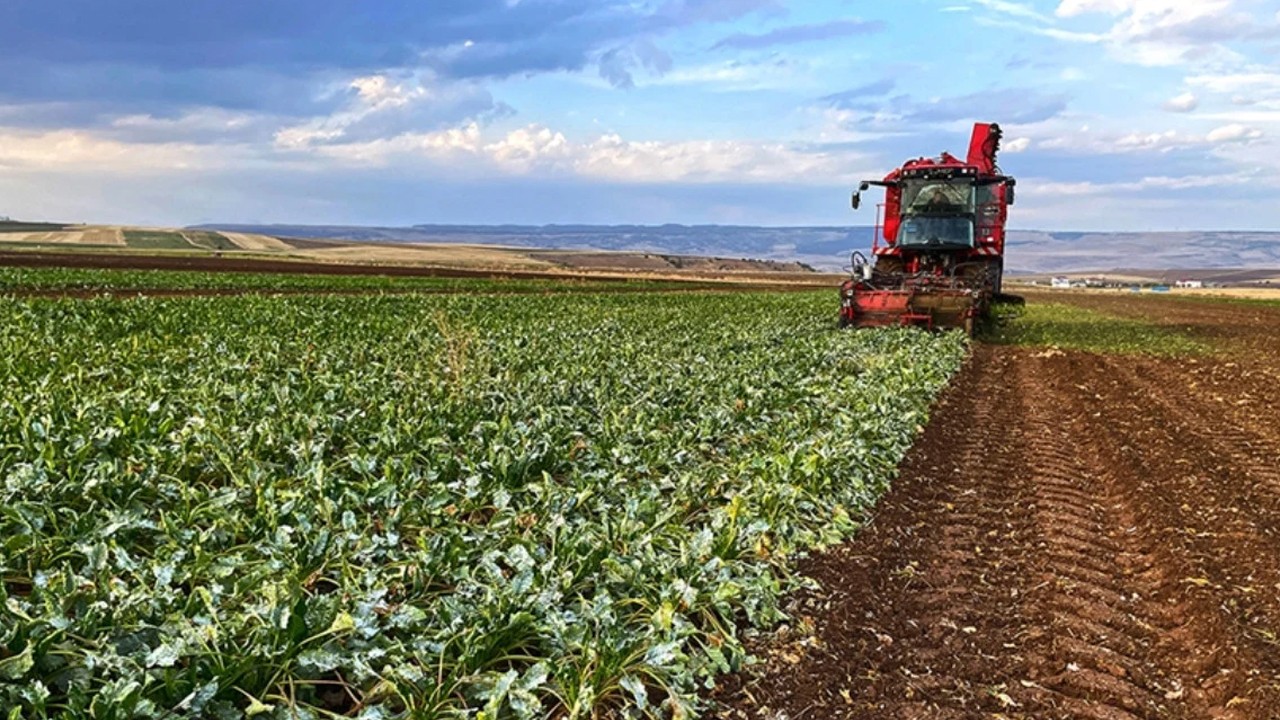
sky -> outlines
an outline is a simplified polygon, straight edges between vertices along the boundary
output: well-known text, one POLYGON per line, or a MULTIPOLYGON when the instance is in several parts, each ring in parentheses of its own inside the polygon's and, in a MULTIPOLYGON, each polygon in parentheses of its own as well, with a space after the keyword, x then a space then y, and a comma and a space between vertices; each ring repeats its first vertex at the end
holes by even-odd
POLYGON ((1049 230, 1280 230, 1280 4, 1274 0, 333 0, 7 0, 0 11, 0 216, 75 222, 172 225, 212 222, 400 225, 424 223, 869 225, 874 210, 850 211, 847 195, 858 180, 880 176, 910 157, 965 151, 973 121, 995 121, 1006 130, 1001 167, 1020 181, 1013 226, 1049 230))

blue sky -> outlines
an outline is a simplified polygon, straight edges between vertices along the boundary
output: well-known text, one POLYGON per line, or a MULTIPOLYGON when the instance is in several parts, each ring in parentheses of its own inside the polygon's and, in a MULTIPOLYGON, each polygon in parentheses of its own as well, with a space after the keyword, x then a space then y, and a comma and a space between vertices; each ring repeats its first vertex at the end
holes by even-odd
POLYGON ((36 219, 144 224, 231 222, 390 224, 431 223, 583 223, 858 224, 870 221, 847 210, 847 191, 860 178, 879 176, 908 157, 964 150, 972 121, 995 120, 1007 129, 1003 168, 1020 179, 1016 227, 1067 230, 1280 229, 1280 4, 1272 0, 433 0, 362 2, 262 0, 11 0, 0 7, 7 42, 0 44, 0 214, 36 219))

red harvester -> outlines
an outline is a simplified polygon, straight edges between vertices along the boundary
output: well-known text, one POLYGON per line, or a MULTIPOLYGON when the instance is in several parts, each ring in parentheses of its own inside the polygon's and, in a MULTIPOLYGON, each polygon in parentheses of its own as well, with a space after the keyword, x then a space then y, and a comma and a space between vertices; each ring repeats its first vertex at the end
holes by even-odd
POLYGON ((886 200, 878 209, 872 252, 874 265, 860 252, 852 253, 852 277, 841 284, 841 327, 916 325, 931 329, 959 327, 972 334, 976 321, 986 314, 993 299, 1001 295, 1007 209, 1014 201, 1015 178, 1003 175, 995 163, 1002 132, 997 124, 975 123, 967 158, 962 160, 944 152, 939 158, 912 159, 879 181, 864 181, 851 200, 855 210, 861 206, 861 193, 874 185, 886 188, 886 200))

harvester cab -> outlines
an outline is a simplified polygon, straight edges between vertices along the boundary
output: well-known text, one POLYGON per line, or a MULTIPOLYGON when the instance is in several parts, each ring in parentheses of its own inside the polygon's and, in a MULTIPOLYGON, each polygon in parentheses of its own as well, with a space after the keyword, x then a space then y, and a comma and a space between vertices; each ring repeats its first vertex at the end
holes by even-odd
POLYGON ((862 205, 862 194, 874 186, 886 188, 885 202, 879 205, 870 261, 860 251, 852 255, 852 276, 841 285, 840 326, 918 325, 931 329, 961 327, 971 334, 978 319, 987 313, 992 300, 1002 293, 1006 212, 1014 200, 1015 179, 1002 174, 995 163, 1002 131, 996 124, 975 124, 967 158, 962 160, 944 152, 940 157, 912 159, 880 180, 862 182, 851 203, 855 210, 862 205))

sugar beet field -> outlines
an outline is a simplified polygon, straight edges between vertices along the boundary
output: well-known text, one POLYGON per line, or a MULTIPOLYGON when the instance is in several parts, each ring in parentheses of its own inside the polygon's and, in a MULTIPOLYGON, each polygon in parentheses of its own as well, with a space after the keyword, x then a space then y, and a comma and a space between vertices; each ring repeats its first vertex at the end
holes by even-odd
POLYGON ((833 293, 540 279, 283 278, 261 275, 39 268, 0 273, 0 719, 638 719, 1251 720, 1280 717, 1280 313, 1277 303, 1077 293, 1034 294, 1026 309, 1005 308, 978 341, 907 330, 836 331, 833 293))
POLYGON ((0 297, 0 704, 11 718, 396 718, 693 717, 704 710, 719 675, 744 667, 743 630, 776 626, 785 594, 807 582, 792 572, 789 557, 846 539, 887 487, 937 394, 965 361, 966 340, 911 331, 836 332, 831 293, 609 294, 579 291, 530 295, 255 295, 156 299, 0 297))

